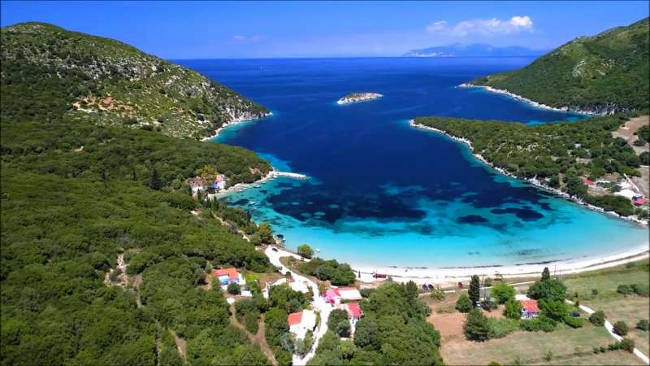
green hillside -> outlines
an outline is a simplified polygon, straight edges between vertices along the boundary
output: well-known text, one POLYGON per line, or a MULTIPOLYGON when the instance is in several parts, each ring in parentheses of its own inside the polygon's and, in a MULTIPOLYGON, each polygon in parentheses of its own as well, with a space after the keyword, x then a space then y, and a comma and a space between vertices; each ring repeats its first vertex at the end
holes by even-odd
POLYGON ((250 101, 233 91, 191 70, 144 53, 131 46, 110 39, 73 32, 51 25, 39 23, 25 23, 3 28, 1 34, 2 89, 5 94, 14 96, 10 101, 2 101, 2 114, 8 116, 23 111, 33 115, 64 111, 76 120, 87 120, 100 125, 123 126, 156 130, 170 136, 197 138, 206 137, 225 123, 238 118, 250 119, 259 117, 269 112, 265 108, 250 101))
POLYGON ((564 107, 601 113, 621 112, 647 109, 650 97, 649 87, 650 73, 648 66, 649 56, 649 22, 647 18, 627 26, 617 27, 592 37, 580 37, 541 57, 525 68, 516 71, 491 75, 471 81, 472 84, 488 86, 505 90, 553 107, 560 108, 564 107))
MULTIPOLYGON (((197 137, 207 133, 182 119, 192 115, 194 106, 210 106, 210 100, 237 100, 241 108, 262 109, 197 74, 142 53, 119 42, 67 32, 49 25, 29 24, 2 29, 0 141, 1 166, 0 185, 1 220, 0 249, 0 365, 156 365, 269 364, 266 356, 229 322, 229 306, 219 288, 207 289, 206 278, 211 268, 228 265, 259 272, 274 270, 265 255, 234 231, 240 229, 257 238, 257 227, 245 212, 222 205, 206 205, 191 198, 186 180, 207 165, 226 175, 229 185, 257 180, 270 170, 270 165, 251 152, 240 148, 166 136, 146 127, 154 114, 166 110, 174 116, 159 127, 163 133, 175 135, 183 131, 197 137), (71 110, 71 102, 82 95, 109 95, 134 107, 127 115, 144 128, 123 128, 119 111, 85 112, 71 110), (166 79, 174 80, 163 95, 155 88, 166 79), (215 213, 227 219, 229 228, 213 218, 215 213), (140 88, 129 88, 127 73, 140 88), (123 258, 127 268, 122 272, 119 258, 123 258), (183 89, 197 93, 181 97, 183 89), (200 209, 198 216, 190 211, 200 209), (185 130, 172 130, 173 125, 185 130)), ((216 116, 226 104, 208 110, 216 116)))

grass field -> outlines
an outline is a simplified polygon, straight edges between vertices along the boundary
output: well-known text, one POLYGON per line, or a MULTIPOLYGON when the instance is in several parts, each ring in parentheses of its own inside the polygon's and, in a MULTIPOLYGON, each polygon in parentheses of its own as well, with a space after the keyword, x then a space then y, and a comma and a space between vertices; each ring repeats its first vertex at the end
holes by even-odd
POLYGON ((620 320, 625 321, 630 328, 629 337, 635 340, 636 347, 647 355, 650 351, 650 340, 648 332, 634 329, 637 322, 642 319, 648 319, 650 310, 650 298, 636 295, 629 295, 625 296, 616 292, 618 285, 623 284, 637 284, 648 287, 650 282, 648 267, 648 260, 597 272, 587 273, 563 280, 568 288, 568 295, 573 296, 577 291, 581 303, 596 310, 603 310, 609 321, 613 323, 620 320), (592 289, 598 289, 598 294, 592 294, 592 289))

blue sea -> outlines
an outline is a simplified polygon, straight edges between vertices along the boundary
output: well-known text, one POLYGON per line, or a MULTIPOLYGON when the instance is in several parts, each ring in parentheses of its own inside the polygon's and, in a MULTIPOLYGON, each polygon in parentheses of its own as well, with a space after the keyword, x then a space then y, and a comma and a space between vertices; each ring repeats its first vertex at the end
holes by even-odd
POLYGON ((434 115, 482 119, 497 119, 535 124, 553 121, 582 119, 586 116, 536 108, 524 103, 479 89, 458 88, 457 85, 482 75, 520 68, 531 62, 531 58, 461 58, 437 59, 415 58, 354 58, 348 59, 184 60, 178 62, 223 83, 273 111, 273 117, 228 127, 214 140, 251 149, 270 161, 276 169, 307 174, 311 179, 303 181, 282 178, 227 197, 227 202, 250 211, 257 222, 268 221, 284 238, 289 249, 305 243, 319 249, 321 257, 338 259, 359 265, 445 267, 524 264, 614 254, 642 246, 647 243, 648 231, 630 223, 588 210, 513 179, 502 176, 475 159, 467 147, 438 134, 410 127, 407 121, 417 116, 434 115), (336 100, 349 92, 377 91, 385 96, 375 101, 337 106, 336 100))

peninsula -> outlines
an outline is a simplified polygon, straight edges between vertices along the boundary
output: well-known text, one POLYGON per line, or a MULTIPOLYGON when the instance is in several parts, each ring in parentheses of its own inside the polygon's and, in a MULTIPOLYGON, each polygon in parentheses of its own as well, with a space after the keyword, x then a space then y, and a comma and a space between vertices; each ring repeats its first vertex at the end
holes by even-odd
POLYGON ((361 93, 351 93, 346 95, 338 100, 337 104, 341 105, 346 104, 361 102, 369 101, 381 98, 384 96, 378 93, 372 92, 363 92, 361 93))

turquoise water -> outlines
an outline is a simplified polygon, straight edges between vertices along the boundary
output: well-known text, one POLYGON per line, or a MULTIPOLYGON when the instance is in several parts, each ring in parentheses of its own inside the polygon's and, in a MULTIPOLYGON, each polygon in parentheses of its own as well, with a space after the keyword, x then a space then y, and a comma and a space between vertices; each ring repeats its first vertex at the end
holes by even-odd
POLYGON ((582 208, 531 186, 498 174, 472 157, 468 148, 441 135, 409 127, 408 120, 419 115, 440 115, 516 121, 532 124, 585 118, 575 114, 538 109, 504 96, 477 89, 456 88, 458 84, 484 74, 521 67, 531 59, 290 59, 286 60, 196 60, 182 63, 222 82, 271 109, 275 115, 262 121, 243 123, 224 130, 217 141, 252 149, 269 160, 276 169, 304 173, 312 178, 306 182, 283 178, 227 197, 229 203, 249 210, 256 221, 268 221, 287 241, 288 248, 305 242, 321 250, 321 257, 341 259, 355 264, 440 267, 499 265, 534 263, 621 252, 647 244, 648 230, 617 219, 582 208), (339 106, 334 101, 352 91, 370 91, 382 93, 386 97, 370 102, 339 106))

